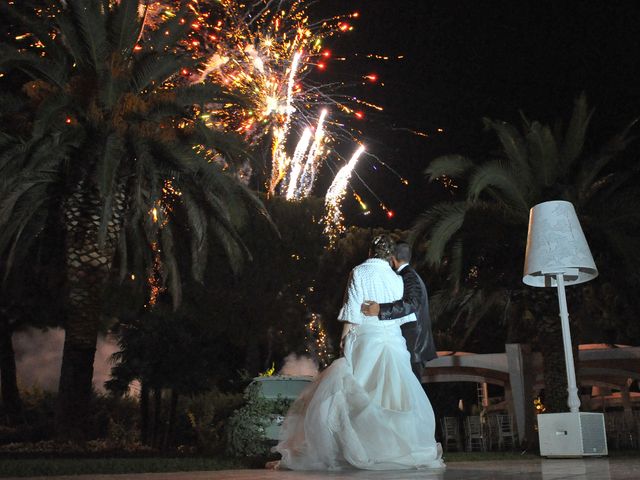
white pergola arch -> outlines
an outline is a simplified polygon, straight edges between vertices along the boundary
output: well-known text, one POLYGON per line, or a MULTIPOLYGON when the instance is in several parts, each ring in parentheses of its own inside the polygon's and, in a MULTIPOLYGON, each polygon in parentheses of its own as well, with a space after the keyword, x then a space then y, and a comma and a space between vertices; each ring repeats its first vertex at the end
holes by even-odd
MULTIPOLYGON (((505 353, 477 354, 466 352, 438 352, 438 358, 429 362, 424 370, 422 378, 422 383, 449 382, 466 382, 496 384, 505 388, 511 398, 511 408, 514 413, 517 428, 523 438, 523 433, 532 431, 526 405, 532 403, 534 388, 539 389, 544 387, 543 371, 543 361, 540 353, 529 351, 528 347, 520 344, 506 344, 505 353)), ((640 381, 640 347, 599 344, 579 345, 578 372, 580 385, 598 385, 620 390, 626 401, 625 408, 630 408, 629 391, 628 387, 630 379, 640 381)))

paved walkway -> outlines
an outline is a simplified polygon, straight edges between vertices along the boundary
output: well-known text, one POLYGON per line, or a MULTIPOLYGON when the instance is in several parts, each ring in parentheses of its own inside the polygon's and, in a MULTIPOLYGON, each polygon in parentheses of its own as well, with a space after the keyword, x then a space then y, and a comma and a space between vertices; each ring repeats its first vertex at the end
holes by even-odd
POLYGON ((521 461, 453 462, 444 472, 422 471, 396 471, 392 472, 354 471, 329 473, 325 472, 303 472, 260 470, 236 470, 209 472, 191 472, 124 475, 89 475, 50 477, 32 477, 31 480, 94 480, 326 480, 370 479, 375 480, 640 480, 640 458, 618 459, 607 459, 587 458, 585 459, 546 459, 521 461))

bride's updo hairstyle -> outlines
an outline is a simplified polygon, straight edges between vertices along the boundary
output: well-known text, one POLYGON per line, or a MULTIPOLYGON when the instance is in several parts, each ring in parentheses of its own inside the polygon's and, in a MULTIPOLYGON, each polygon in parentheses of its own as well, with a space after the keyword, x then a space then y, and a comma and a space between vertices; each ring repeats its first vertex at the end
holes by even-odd
POLYGON ((389 235, 385 234, 381 234, 374 237, 371 244, 370 249, 370 258, 378 258, 386 260, 390 260, 395 251, 395 243, 389 235))

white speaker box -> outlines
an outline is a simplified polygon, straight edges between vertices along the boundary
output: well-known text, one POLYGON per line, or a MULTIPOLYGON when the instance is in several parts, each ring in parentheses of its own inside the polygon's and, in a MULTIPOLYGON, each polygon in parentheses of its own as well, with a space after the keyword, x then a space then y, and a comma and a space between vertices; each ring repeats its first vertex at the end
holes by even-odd
POLYGON ((551 457, 571 457, 594 456, 604 456, 608 455, 604 417, 602 413, 579 412, 575 413, 563 413, 541 414, 537 415, 540 447, 540 456, 551 457))

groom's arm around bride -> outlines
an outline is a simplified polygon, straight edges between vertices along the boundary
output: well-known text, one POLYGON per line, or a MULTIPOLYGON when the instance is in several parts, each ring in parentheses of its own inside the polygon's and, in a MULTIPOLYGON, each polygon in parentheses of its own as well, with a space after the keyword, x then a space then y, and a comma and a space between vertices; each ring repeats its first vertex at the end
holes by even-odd
POLYGON ((420 378, 420 371, 428 361, 438 357, 433 337, 429 312, 428 297, 425 284, 417 273, 409 264, 411 257, 411 248, 407 243, 401 242, 396 245, 396 250, 391 262, 395 270, 403 279, 404 287, 402 299, 389 303, 378 304, 374 301, 365 301, 361 307, 362 313, 368 316, 377 316, 381 320, 393 320, 412 313, 416 314, 417 321, 404 324, 402 328, 411 357, 411 361, 417 376, 420 378))

